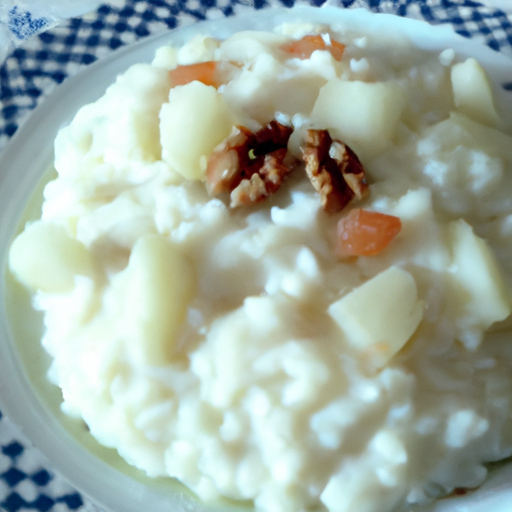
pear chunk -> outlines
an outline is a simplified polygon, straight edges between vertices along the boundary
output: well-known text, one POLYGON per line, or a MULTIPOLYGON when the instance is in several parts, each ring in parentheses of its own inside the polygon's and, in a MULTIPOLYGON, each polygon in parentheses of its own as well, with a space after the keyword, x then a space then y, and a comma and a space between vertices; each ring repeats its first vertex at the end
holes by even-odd
POLYGON ((50 293, 66 293, 71 291, 75 284, 75 276, 81 275, 93 278, 95 267, 92 256, 83 243, 69 235, 64 227, 57 224, 41 221, 37 221, 27 226, 23 232, 17 236, 11 247, 9 255, 9 266, 11 271, 20 282, 32 289, 50 293))
POLYGON ((175 346, 175 341, 179 330, 185 318, 189 304, 195 294, 196 286, 194 273, 191 265, 174 244, 161 235, 152 234, 144 236, 138 240, 132 250, 128 265, 121 275, 121 283, 118 287, 119 299, 124 306, 123 317, 123 328, 127 338, 129 353, 133 359, 142 364, 161 365, 169 362, 175 346))
POLYGON ((342 140, 352 146, 359 156, 362 154, 373 157, 386 147, 393 136, 402 111, 405 105, 404 93, 398 85, 390 82, 383 82, 369 83, 358 81, 347 81, 336 78, 331 80, 321 89, 312 111, 312 121, 316 127, 329 130, 334 138, 342 140))
POLYGON ((494 126, 498 124, 500 120, 494 105, 492 90, 488 79, 484 71, 478 62, 473 58, 468 58, 465 62, 456 64, 452 67, 451 74, 451 78, 455 104, 458 110, 464 114, 483 124, 490 126, 494 126))
POLYGON ((411 275, 403 269, 392 266, 349 293, 336 302, 330 305, 328 312, 342 331, 347 342, 370 358, 374 367, 381 368, 403 347, 416 330, 423 317, 423 302, 418 300, 416 283, 411 275))
POLYGON ((207 160, 214 148, 230 134, 234 123, 228 106, 221 94, 213 87, 205 85, 196 80, 188 84, 171 89, 169 96, 169 102, 162 105, 160 113, 160 134, 162 150, 162 159, 187 179, 205 179, 207 160))
POLYGON ((506 287, 497 261, 488 244, 481 238, 474 234, 472 227, 462 220, 449 223, 448 230, 452 252, 452 275, 455 281, 455 290, 456 298, 470 324, 485 330, 494 323, 503 320, 508 317, 511 312, 511 299, 510 294, 506 287))

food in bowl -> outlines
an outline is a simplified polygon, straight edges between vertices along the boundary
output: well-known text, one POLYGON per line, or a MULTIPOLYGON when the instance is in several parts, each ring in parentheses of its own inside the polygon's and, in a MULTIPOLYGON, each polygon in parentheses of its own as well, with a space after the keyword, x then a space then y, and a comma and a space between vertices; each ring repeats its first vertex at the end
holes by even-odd
POLYGON ((313 510, 383 512, 421 504, 460 488, 477 488, 486 477, 485 463, 506 458, 512 453, 510 421, 511 381, 510 325, 512 269, 507 256, 512 248, 511 140, 494 106, 492 88, 477 60, 459 60, 449 48, 440 53, 423 51, 391 34, 356 33, 326 25, 286 24, 271 32, 240 32, 223 41, 199 35, 180 48, 162 47, 152 63, 131 66, 97 102, 84 106, 55 140, 55 168, 59 176, 46 186, 41 220, 28 224, 11 246, 9 265, 15 276, 34 291, 34 306, 44 312, 45 332, 42 343, 53 359, 48 377, 63 390, 63 411, 86 422, 93 436, 150 476, 175 476, 206 502, 222 497, 252 501, 260 511, 313 510))

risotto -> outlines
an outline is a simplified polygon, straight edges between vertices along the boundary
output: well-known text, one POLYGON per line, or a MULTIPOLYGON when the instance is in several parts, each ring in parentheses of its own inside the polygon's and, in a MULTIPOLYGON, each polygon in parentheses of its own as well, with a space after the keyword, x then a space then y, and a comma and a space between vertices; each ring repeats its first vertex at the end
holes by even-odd
POLYGON ((253 501, 257 511, 390 512, 425 503, 460 488, 477 488, 487 476, 486 463, 512 456, 512 345, 510 324, 512 277, 512 142, 494 106, 492 87, 476 59, 459 60, 451 49, 436 53, 420 50, 394 34, 364 34, 334 27, 296 24, 281 26, 273 32, 240 32, 223 41, 199 35, 180 48, 160 47, 152 63, 132 65, 97 102, 84 106, 55 139, 55 179, 46 185, 41 219, 28 224, 11 246, 9 266, 16 277, 34 291, 33 306, 44 312, 43 346, 53 358, 48 378, 62 389, 64 413, 83 419, 96 439, 151 476, 175 476, 205 501, 227 498, 253 501))

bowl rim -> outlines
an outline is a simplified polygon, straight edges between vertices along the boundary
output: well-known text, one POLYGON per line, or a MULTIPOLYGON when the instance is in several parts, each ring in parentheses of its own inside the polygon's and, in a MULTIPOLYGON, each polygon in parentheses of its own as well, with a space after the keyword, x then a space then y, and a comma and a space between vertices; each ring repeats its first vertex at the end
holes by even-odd
MULTIPOLYGON (((59 129, 70 121, 80 107, 99 98, 117 75, 136 62, 151 62, 155 50, 166 43, 180 45, 198 32, 221 38, 241 29, 267 29, 285 22, 308 22, 335 25, 341 23, 370 30, 398 30, 420 49, 436 51, 451 47, 459 57, 476 57, 492 79, 500 111, 507 113, 512 127, 512 103, 510 94, 501 88, 500 84, 512 82, 512 60, 475 41, 466 39, 455 33, 449 25, 433 26, 425 22, 388 14, 376 14, 363 9, 343 9, 329 6, 320 8, 302 6, 291 9, 283 8, 246 12, 238 16, 201 22, 158 34, 110 53, 68 79, 46 97, 14 135, 0 155, 0 216, 0 262, 4 278, 0 293, 0 407, 3 412, 74 487, 102 508, 114 511, 137 512, 150 503, 154 512, 168 510, 179 511, 243 510, 238 507, 205 505, 189 498, 187 493, 169 494, 147 486, 116 470, 90 453, 70 436, 56 418, 51 415, 37 396, 17 354, 6 311, 5 277, 7 270, 7 253, 25 206, 35 187, 53 160, 53 141, 59 129), (62 450, 63 442, 68 445, 66 450, 62 450), (29 145, 32 151, 24 150, 29 145)), ((473 493, 481 507, 495 506, 492 496, 496 487, 485 484, 480 491, 473 493)), ((438 512, 453 510, 450 506, 465 505, 470 501, 466 496, 442 500, 429 509, 438 512)), ((512 501, 512 485, 504 487, 500 479, 499 487, 512 501)))

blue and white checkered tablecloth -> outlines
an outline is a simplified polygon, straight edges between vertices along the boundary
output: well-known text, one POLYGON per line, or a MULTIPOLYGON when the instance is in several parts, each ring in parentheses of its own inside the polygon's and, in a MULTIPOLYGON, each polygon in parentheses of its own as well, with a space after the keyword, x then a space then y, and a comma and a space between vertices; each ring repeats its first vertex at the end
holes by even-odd
MULTIPOLYGON (((95 11, 79 18, 69 20, 48 30, 49 21, 13 7, 9 13, 8 28, 22 44, 12 52, 0 69, 0 149, 41 100, 59 84, 82 68, 120 47, 132 43, 149 35, 207 19, 213 19, 276 6, 291 7, 298 2, 290 0, 128 0, 122 5, 102 5, 95 11)), ((57 475, 42 457, 0 411, 0 508, 10 512, 40 511, 45 512, 98 512, 97 508, 86 500, 66 482, 65 475, 57 475)), ((496 50, 512 56, 512 18, 502 11, 471 0, 338 0, 338 4, 343 8, 365 7, 374 12, 384 12, 426 20, 433 24, 449 24, 461 35, 479 40, 496 50)), ((312 5, 321 6, 325 0, 309 0, 312 5)))

